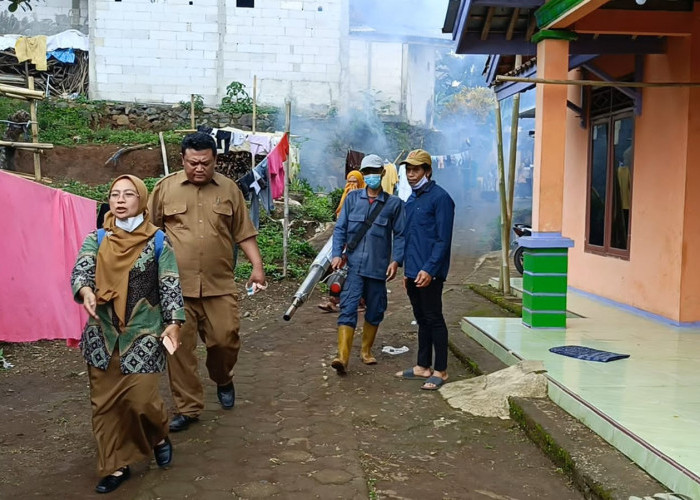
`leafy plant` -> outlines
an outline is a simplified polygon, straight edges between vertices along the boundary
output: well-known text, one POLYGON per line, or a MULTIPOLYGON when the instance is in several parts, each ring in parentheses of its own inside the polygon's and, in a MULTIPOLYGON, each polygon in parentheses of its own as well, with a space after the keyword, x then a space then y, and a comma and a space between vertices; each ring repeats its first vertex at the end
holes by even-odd
POLYGON ((227 95, 222 100, 219 109, 222 112, 233 114, 240 114, 252 112, 253 106, 253 100, 248 94, 245 89, 245 85, 240 82, 234 81, 227 86, 226 91, 227 95))
MULTIPOLYGON (((199 94, 194 94, 193 102, 194 108, 195 113, 201 113, 204 108, 204 103, 203 96, 199 94)), ((179 105, 183 108, 189 110, 191 106, 191 101, 179 101, 179 105)))
POLYGON ((332 220, 334 214, 335 208, 331 203, 327 196, 320 196, 315 194, 306 198, 302 206, 301 215, 306 219, 311 219, 323 222, 328 222, 332 220))

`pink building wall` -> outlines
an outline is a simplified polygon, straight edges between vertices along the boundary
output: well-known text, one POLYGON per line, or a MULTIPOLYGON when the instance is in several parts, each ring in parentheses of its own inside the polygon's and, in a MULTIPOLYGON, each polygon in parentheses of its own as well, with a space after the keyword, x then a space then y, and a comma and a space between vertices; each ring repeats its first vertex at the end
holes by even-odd
MULTIPOLYGON (((579 118, 570 110, 567 116, 566 167, 564 180, 563 235, 574 239, 575 246, 569 253, 569 285, 576 288, 680 322, 700 321, 700 286, 699 265, 700 225, 693 220, 700 212, 700 98, 700 91, 686 88, 644 88, 642 115, 636 118, 632 196, 630 260, 592 254, 584 251, 587 212, 586 199, 588 147, 588 131, 579 126, 579 118)), ((700 69, 691 70, 691 40, 687 38, 669 38, 667 54, 646 56, 644 81, 700 81, 700 69)), ((612 58, 600 65, 615 77, 622 76, 630 70, 612 58)), ((570 87, 569 99, 576 103, 581 100, 576 87, 570 87)), ((693 60, 700 62, 699 51, 695 48, 693 60)), ((580 78, 579 74, 571 74, 570 78, 580 78)))

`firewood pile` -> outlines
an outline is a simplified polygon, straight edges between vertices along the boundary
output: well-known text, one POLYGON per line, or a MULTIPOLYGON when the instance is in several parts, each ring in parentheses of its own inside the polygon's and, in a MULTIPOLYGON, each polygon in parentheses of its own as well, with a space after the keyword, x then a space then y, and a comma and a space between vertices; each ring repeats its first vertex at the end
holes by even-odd
MULTIPOLYGON (((227 153, 217 155, 217 164, 215 170, 220 173, 234 180, 236 180, 243 176, 252 169, 251 160, 251 153, 244 151, 230 151, 227 153)), ((256 166, 260 162, 265 159, 266 155, 256 155, 255 162, 256 166)))
MULTIPOLYGON (((47 59, 47 71, 37 71, 32 63, 27 64, 28 76, 35 77, 35 88, 45 92, 48 80, 49 91, 51 96, 67 97, 74 94, 87 95, 89 85, 88 64, 88 53, 80 50, 75 50, 75 62, 71 64, 61 62, 53 58, 47 59)), ((12 49, 0 51, 0 75, 16 75, 26 78, 25 62, 19 63, 12 49)))

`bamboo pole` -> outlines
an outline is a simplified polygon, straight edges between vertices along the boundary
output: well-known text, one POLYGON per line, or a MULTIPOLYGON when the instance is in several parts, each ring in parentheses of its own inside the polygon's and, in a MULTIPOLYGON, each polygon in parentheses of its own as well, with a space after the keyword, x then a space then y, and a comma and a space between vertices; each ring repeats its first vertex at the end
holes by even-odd
POLYGON ((190 128, 194 130, 196 128, 195 119, 195 115, 194 98, 195 98, 194 94, 191 94, 190 107, 190 118, 191 126, 190 128))
POLYGON ((252 107, 252 133, 255 134, 256 132, 256 128, 257 106, 257 77, 258 76, 254 75, 253 84, 252 107))
POLYGON ((23 76, 19 75, 0 75, 0 83, 7 84, 17 84, 24 85, 25 83, 25 79, 23 76))
POLYGON ((522 83, 545 84, 605 87, 649 88, 660 87, 682 88, 691 87, 700 87, 700 82, 633 82, 611 81, 589 80, 566 80, 535 78, 530 78, 503 76, 496 76, 495 83, 515 82, 522 83))
POLYGON ((169 169, 167 157, 167 153, 164 140, 163 131, 159 132, 159 138, 161 149, 162 159, 164 167, 164 172, 166 176, 169 175, 169 169))
POLYGON ((30 99, 18 94, 11 93, 7 92, 4 92, 0 91, 0 95, 2 95, 8 98, 16 99, 25 101, 29 101, 30 99))
MULTIPOLYGON (((252 133, 255 134, 256 132, 256 111, 257 107, 256 104, 257 82, 257 77, 258 76, 254 75, 253 84, 252 107, 252 126, 251 124, 252 133)), ((251 153, 251 168, 254 168, 256 164, 255 159, 255 155, 251 153)), ((286 271, 286 265, 285 268, 286 271)))
MULTIPOLYGON (((285 163, 284 188, 284 208, 283 231, 283 277, 287 277, 288 259, 288 243, 289 221, 289 168, 290 162, 288 153, 285 163)), ((291 120, 291 100, 285 100, 285 133, 289 139, 291 120)))
POLYGON ((17 149, 32 150, 36 150, 53 149, 55 145, 48 143, 33 143, 22 142, 8 141, 0 140, 0 146, 7 147, 12 147, 17 149))
MULTIPOLYGON (((26 173, 7 170, 3 170, 3 172, 20 177, 26 179, 30 180, 34 180, 34 176, 30 174, 26 174, 26 173)), ((42 177, 42 178, 41 182, 50 184, 53 183, 53 179, 46 177, 42 177)))
POLYGON ((29 88, 25 88, 11 85, 0 84, 0 92, 5 93, 9 93, 22 96, 26 98, 35 99, 39 100, 44 99, 44 93, 40 91, 33 90, 33 86, 29 88))
POLYGON ((505 180, 502 133, 501 112, 500 101, 496 100, 496 121, 497 143, 497 157, 498 179, 500 196, 501 218, 501 267, 499 285, 504 294, 510 294, 510 284, 508 268, 508 249, 505 245, 508 229, 506 225, 507 221, 507 210, 505 180))
MULTIPOLYGON (((31 123, 32 143, 37 145, 38 141, 37 105, 36 100, 31 100, 30 105, 30 117, 31 123)), ((34 171, 34 176, 36 181, 41 181, 41 173, 40 154, 38 151, 34 151, 33 155, 34 171)), ((34 91, 34 77, 28 77, 28 88, 30 91, 34 91)))
MULTIPOLYGON (((517 147, 520 101, 520 93, 516 93, 513 97, 511 123, 510 147, 509 152, 509 161, 507 202, 507 248, 510 248, 510 230, 513 218, 514 191, 515 183, 517 147)), ((516 54, 515 59, 515 68, 521 66, 522 56, 516 54)))

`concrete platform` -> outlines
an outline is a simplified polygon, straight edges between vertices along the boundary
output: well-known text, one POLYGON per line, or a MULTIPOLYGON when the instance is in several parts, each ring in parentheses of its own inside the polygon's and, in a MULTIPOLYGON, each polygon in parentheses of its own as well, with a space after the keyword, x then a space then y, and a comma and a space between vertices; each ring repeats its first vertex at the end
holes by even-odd
POLYGON ((518 318, 464 317, 462 330, 506 364, 512 364, 522 359, 542 360, 548 371, 550 398, 674 492, 700 500, 700 447, 696 444, 700 426, 700 370, 697 365, 700 357, 700 328, 682 328, 619 305, 577 292, 569 292, 568 307, 574 314, 567 321, 566 330, 535 330, 525 327, 518 318), (605 363, 578 360, 549 352, 549 348, 564 345, 579 345, 607 351, 630 354, 629 358, 605 363))

